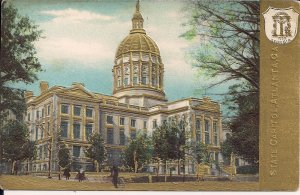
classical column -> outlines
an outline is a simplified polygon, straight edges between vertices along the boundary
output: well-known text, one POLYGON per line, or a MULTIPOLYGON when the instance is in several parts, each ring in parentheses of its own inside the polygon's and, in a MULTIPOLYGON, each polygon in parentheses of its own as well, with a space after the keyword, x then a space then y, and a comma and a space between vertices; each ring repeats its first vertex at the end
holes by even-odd
POLYGON ((138 84, 140 87, 142 80, 142 52, 140 52, 140 57, 138 67, 139 68, 138 72, 138 76, 139 80, 138 79, 138 84))
POLYGON ((129 65, 130 63, 130 71, 129 75, 130 77, 129 78, 130 86, 133 86, 133 65, 132 56, 132 52, 130 52, 130 60, 129 58, 130 62, 129 65))
POLYGON ((83 105, 82 106, 82 123, 83 131, 82 129, 83 134, 82 138, 84 142, 85 141, 87 140, 86 137, 86 110, 87 106, 85 104, 83 105))
POLYGON ((97 132, 101 134, 99 126, 99 120, 100 122, 99 117, 99 109, 98 111, 99 105, 98 107, 97 105, 93 107, 94 113, 93 112, 94 124, 94 128, 92 133, 97 132))
POLYGON ((214 117, 212 116, 210 116, 210 121, 211 119, 210 124, 210 136, 211 142, 210 142, 213 146, 214 144, 214 125, 213 127, 214 123, 214 117))
POLYGON ((152 84, 152 58, 151 53, 149 53, 149 57, 148 70, 148 79, 149 77, 148 82, 148 86, 150 87, 152 84))
POLYGON ((122 87, 123 89, 124 85, 124 65, 123 61, 124 57, 122 53, 122 62, 120 67, 121 69, 121 83, 120 87, 122 87))
POLYGON ((202 130, 201 134, 202 132, 202 143, 205 143, 205 116, 203 113, 201 116, 201 125, 200 123, 202 130))
POLYGON ((118 76, 116 74, 116 69, 114 66, 112 70, 113 76, 113 83, 114 81, 113 86, 114 92, 117 88, 117 78, 118 76))
POLYGON ((222 133, 222 117, 220 116, 218 120, 218 127, 219 125, 218 131, 219 129, 218 134, 218 146, 220 146, 220 144, 222 137, 221 139, 222 133))
POLYGON ((74 139, 73 130, 73 125, 74 121, 73 116, 73 109, 74 107, 71 103, 70 106, 70 114, 69 112, 70 120, 70 139, 74 139))
POLYGON ((192 113, 192 125, 191 123, 192 131, 192 137, 193 141, 196 141, 196 131, 195 124, 196 118, 195 113, 192 113))

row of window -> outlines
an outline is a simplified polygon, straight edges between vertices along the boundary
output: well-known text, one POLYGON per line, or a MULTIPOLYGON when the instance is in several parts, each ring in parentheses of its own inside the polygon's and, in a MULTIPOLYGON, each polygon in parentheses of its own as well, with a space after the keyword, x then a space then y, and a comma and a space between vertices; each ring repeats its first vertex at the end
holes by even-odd
MULTIPOLYGON (((48 117, 49 115, 50 117, 51 107, 50 105, 47 105, 46 114, 45 112, 45 108, 40 109, 42 110, 39 109, 35 111, 35 113, 36 119, 43 118, 45 117, 45 113, 48 117)), ((27 121, 31 121, 31 114, 29 111, 27 114, 27 121)))
MULTIPOLYGON (((83 107, 79 105, 74 105, 73 114, 76 116, 81 116, 82 111, 83 107)), ((64 114, 70 114, 70 105, 66 104, 62 104, 61 107, 61 113, 64 114)), ((85 112, 86 113, 86 117, 88 117, 92 118, 93 116, 93 108, 89 107, 86 107, 85 112)))
MULTIPOLYGON (((137 53, 138 54, 133 53, 132 56, 132 61, 139 61, 139 60, 147 62, 150 60, 150 58, 149 54, 143 53, 142 52, 142 56, 140 59, 140 55, 137 53)), ((130 56, 129 54, 125 55, 124 54, 123 61, 122 58, 118 58, 117 60, 117 64, 120 64, 121 62, 125 63, 130 61, 130 56)), ((157 58, 155 55, 151 55, 151 60, 154 63, 158 62, 157 61, 157 59, 159 63, 161 63, 161 59, 158 55, 157 58)))
MULTIPOLYGON (((107 115, 106 119, 106 123, 109 124, 114 124, 113 116, 109 115, 107 115)), ((136 119, 130 119, 130 126, 134 128, 135 128, 137 123, 136 119)), ((120 117, 119 120, 119 124, 120 126, 124 126, 125 124, 125 119, 124 117, 120 117)), ((143 121, 143 128, 146 129, 147 127, 147 121, 143 121)))
MULTIPOLYGON (((210 121, 208 120, 204 120, 205 124, 205 130, 204 128, 205 136, 205 144, 210 144, 210 121)), ((196 130, 196 142, 202 141, 202 139, 201 124, 200 119, 197 119, 196 122, 196 126, 195 124, 196 130)), ((217 146, 218 142, 218 125, 217 121, 214 121, 213 124, 214 141, 214 145, 217 146)))
MULTIPOLYGON (((110 128, 109 128, 107 130, 107 138, 106 142, 109 144, 114 144, 114 129, 110 128)), ((125 133, 124 129, 120 129, 119 134, 120 143, 118 144, 123 145, 125 145, 125 139, 126 141, 125 133)), ((130 135, 130 139, 135 139, 136 137, 136 132, 135 130, 131 130, 130 135)))
POLYGON ((48 154, 49 149, 48 148, 48 144, 44 144, 46 145, 40 146, 38 148, 38 158, 40 159, 44 159, 49 157, 48 154))
MULTIPOLYGON (((81 125, 82 124, 74 122, 76 123, 73 123, 73 135, 74 139, 81 139, 81 125)), ((66 121, 61 121, 61 137, 66 138, 68 138, 68 129, 69 123, 66 121)), ((93 130, 93 124, 90 123, 85 125, 85 132, 86 140, 92 134, 93 130)))
MULTIPOLYGON (((148 83, 148 77, 144 76, 141 79, 141 80, 140 84, 145 85, 149 84, 148 83)), ((153 76, 151 80, 152 86, 156 86, 158 84, 156 76, 153 76)), ((129 77, 125 77, 124 80, 123 84, 124 86, 128 86, 130 84, 129 77)), ((134 85, 135 85, 139 84, 139 81, 137 76, 134 76, 133 79, 133 81, 132 81, 134 85)), ((121 78, 118 78, 117 88, 118 87, 120 87, 122 85, 121 78)))

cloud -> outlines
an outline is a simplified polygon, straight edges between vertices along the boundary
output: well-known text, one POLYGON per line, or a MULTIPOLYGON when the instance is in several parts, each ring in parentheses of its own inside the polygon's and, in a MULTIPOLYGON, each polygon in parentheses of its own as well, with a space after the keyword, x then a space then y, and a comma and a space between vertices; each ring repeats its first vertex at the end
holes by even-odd
POLYGON ((118 44, 124 37, 117 38, 119 33, 114 33, 112 29, 126 29, 126 27, 130 27, 130 21, 123 22, 114 19, 114 17, 109 16, 97 13, 93 13, 88 11, 83 11, 67 8, 69 9, 61 10, 41 11, 41 13, 54 16, 54 18, 40 23, 40 27, 45 30, 44 34, 45 38, 36 43, 38 55, 42 62, 49 64, 50 66, 57 61, 66 62, 61 66, 76 66, 95 67, 99 68, 99 65, 110 60, 113 65, 114 55, 118 44), (100 22, 97 20, 103 20, 100 22))
POLYGON ((86 67, 94 64, 94 63, 103 59, 111 58, 114 54, 114 52, 106 49, 105 45, 104 45, 99 42, 77 40, 65 37, 51 37, 37 43, 37 47, 39 51, 38 55, 44 59, 51 62, 51 61, 59 59, 70 59, 70 61, 76 61, 80 63, 84 63, 86 67))
POLYGON ((62 10, 55 10, 41 11, 42 14, 49 15, 55 17, 54 21, 55 20, 59 19, 65 19, 75 21, 81 21, 100 20, 110 20, 114 18, 111 16, 104 15, 83 10, 78 10, 70 8, 62 10))

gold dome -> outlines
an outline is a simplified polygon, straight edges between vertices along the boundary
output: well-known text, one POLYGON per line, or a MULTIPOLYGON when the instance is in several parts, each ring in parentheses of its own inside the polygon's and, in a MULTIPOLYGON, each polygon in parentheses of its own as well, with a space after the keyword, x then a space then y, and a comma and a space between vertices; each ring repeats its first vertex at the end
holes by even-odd
POLYGON ((121 55, 123 54, 131 52, 142 52, 154 54, 160 56, 160 52, 158 47, 156 43, 148 36, 144 33, 135 32, 133 33, 128 35, 120 44, 117 50, 116 54, 116 58, 123 56, 121 55))

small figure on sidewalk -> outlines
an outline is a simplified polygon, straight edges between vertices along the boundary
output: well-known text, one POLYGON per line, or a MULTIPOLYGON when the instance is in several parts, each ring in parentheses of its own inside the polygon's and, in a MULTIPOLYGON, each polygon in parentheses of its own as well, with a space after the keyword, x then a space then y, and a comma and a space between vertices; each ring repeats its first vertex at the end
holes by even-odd
POLYGON ((79 182, 82 182, 84 178, 84 172, 83 168, 80 168, 79 172, 78 170, 78 176, 79 182))
POLYGON ((111 170, 111 176, 113 177, 112 181, 116 189, 117 187, 118 189, 118 171, 119 173, 117 166, 113 166, 113 168, 111 170))
POLYGON ((70 170, 68 166, 67 169, 66 167, 63 174, 66 178, 66 180, 69 180, 70 178, 70 170))

